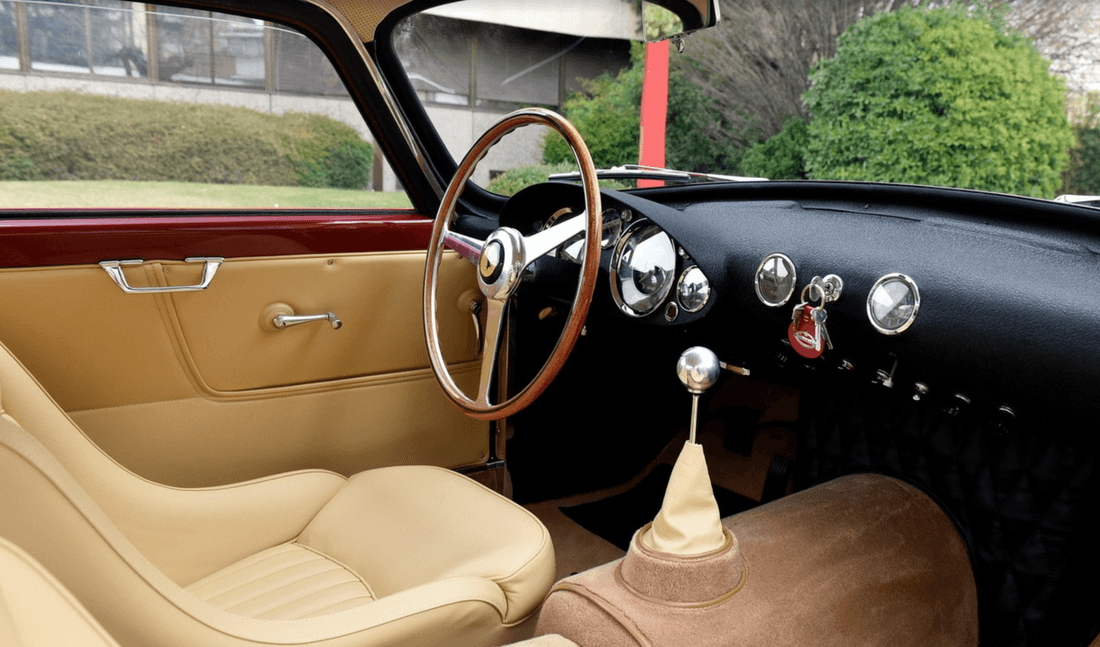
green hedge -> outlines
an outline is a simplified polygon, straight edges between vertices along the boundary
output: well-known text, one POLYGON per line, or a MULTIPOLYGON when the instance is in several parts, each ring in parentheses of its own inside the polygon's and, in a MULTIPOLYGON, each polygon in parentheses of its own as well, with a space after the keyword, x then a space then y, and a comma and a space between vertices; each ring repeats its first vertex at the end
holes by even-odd
POLYGON ((836 59, 822 61, 810 74, 815 85, 803 95, 812 114, 806 158, 808 176, 819 179, 869 180, 965 187, 1052 198, 1061 183, 1073 134, 1064 112, 1065 88, 1061 80, 1049 74, 1047 62, 1023 36, 1003 31, 990 21, 969 16, 964 5, 931 10, 906 7, 894 12, 881 12, 859 21, 840 38, 836 59))
POLYGON ((301 113, 269 115, 244 108, 123 99, 67 92, 51 93, 0 92, 0 180, 125 180, 351 188, 368 187, 373 156, 370 144, 361 140, 355 129, 327 117, 301 113))
MULTIPOLYGON (((575 161, 569 161, 552 164, 541 164, 517 167, 504 172, 492 179, 486 187, 490 191, 501 195, 510 196, 529 186, 548 181, 548 175, 578 171, 575 161)), ((634 188, 634 183, 630 181, 608 180, 600 180, 600 187, 616 190, 630 188, 634 188)))
POLYGON ((768 139, 755 145, 746 152, 741 163, 741 173, 750 176, 763 177, 774 180, 789 179, 806 179, 804 152, 807 146, 809 137, 807 123, 797 115, 787 119, 781 131, 768 139))
POLYGON ((1065 175, 1062 192, 1067 194, 1100 195, 1100 128, 1081 128, 1077 130, 1078 145, 1071 150, 1070 163, 1065 175))

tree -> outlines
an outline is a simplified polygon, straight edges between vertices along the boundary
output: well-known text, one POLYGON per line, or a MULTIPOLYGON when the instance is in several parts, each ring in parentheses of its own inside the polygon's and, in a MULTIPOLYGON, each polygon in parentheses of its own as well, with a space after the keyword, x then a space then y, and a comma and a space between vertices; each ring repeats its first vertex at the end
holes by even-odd
POLYGON ((743 150, 779 131, 787 119, 793 115, 810 116, 802 101, 802 94, 810 87, 808 73, 812 65, 835 55, 838 35, 861 18, 882 11, 891 11, 906 4, 905 0, 721 0, 722 21, 716 27, 686 37, 686 53, 672 58, 672 69, 710 98, 727 127, 721 131, 707 131, 708 138, 743 150))
POLYGON ((1051 71, 1066 78, 1069 89, 1078 95, 1084 92, 1090 70, 1094 75, 1100 65, 1100 0, 988 0, 990 7, 1002 10, 1005 23, 1029 37, 1040 53, 1051 61, 1051 71))
POLYGON ((805 164, 810 177, 822 179, 872 180, 952 186, 1052 197, 1059 185, 1074 137, 1064 113, 1064 82, 1048 73, 1048 64, 1025 37, 995 28, 989 20, 970 17, 966 6, 955 5, 933 10, 905 8, 863 19, 841 37, 836 58, 822 61, 810 72, 814 85, 804 96, 812 114, 805 164))

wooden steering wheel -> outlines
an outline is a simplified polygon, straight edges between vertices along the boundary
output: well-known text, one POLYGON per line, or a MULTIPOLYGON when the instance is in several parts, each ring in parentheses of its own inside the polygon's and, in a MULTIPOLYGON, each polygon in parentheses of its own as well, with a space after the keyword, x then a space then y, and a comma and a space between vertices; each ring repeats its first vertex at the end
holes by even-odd
POLYGON ((478 139, 459 166, 445 193, 434 223, 425 270, 423 299, 425 335, 432 368, 446 395, 470 417, 485 420, 494 420, 510 416, 532 403, 547 387, 563 366, 581 332, 592 300, 600 258, 602 223, 601 199, 594 165, 588 149, 576 128, 563 117, 551 111, 537 108, 525 108, 507 115, 478 139), (559 132, 570 146, 578 163, 585 195, 585 212, 530 236, 523 236, 513 228, 500 227, 484 241, 450 231, 458 199, 477 164, 494 144, 510 132, 529 124, 543 124, 559 132), (509 299, 519 284, 524 270, 533 262, 584 232, 585 236, 581 275, 566 324, 552 352, 534 379, 516 394, 502 402, 494 403, 490 393, 509 299), (441 350, 436 317, 438 272, 445 245, 477 265, 478 286, 485 298, 486 319, 483 349, 477 395, 473 399, 461 391, 452 378, 441 350))

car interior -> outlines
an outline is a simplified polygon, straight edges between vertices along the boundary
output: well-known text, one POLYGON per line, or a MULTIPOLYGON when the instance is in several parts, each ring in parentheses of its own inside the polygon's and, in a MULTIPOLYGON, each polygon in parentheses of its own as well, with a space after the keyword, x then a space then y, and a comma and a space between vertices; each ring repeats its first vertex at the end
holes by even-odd
MULTIPOLYGON (((847 182, 783 181, 708 182, 625 189, 605 188, 578 129, 555 112, 533 105, 493 119, 462 160, 454 158, 405 69, 399 41, 409 17, 444 4, 422 0, 207 0, 178 6, 239 15, 298 30, 326 54, 414 207, 367 210, 2 210, 0 223, 0 643, 17 645, 326 646, 457 645, 1100 645, 1098 436, 1100 211, 1087 205, 950 188, 847 182), (575 178, 536 183, 507 198, 488 191, 475 174, 497 142, 528 126, 564 137, 577 161, 575 178)), ((705 27, 714 4, 668 2, 689 29, 705 27)))

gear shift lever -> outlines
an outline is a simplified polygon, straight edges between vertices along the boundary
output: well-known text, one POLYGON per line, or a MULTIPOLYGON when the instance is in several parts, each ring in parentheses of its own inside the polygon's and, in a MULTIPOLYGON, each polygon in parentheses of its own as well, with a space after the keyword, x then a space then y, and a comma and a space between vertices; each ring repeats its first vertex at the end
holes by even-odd
POLYGON ((689 443, 696 444, 696 438, 699 396, 716 383, 721 369, 721 364, 715 353, 706 347, 696 346, 683 351, 676 366, 677 376, 691 394, 693 398, 689 438, 689 443))
POLYGON ((690 436, 675 464, 667 486, 661 509, 650 526, 642 532, 638 540, 648 549, 671 555, 698 555, 718 549, 727 544, 727 533, 722 526, 719 509, 715 499, 702 447, 695 442, 698 413, 698 397, 716 383, 722 366, 715 354, 705 347, 691 347, 682 354, 677 364, 677 375, 693 397, 690 436))

